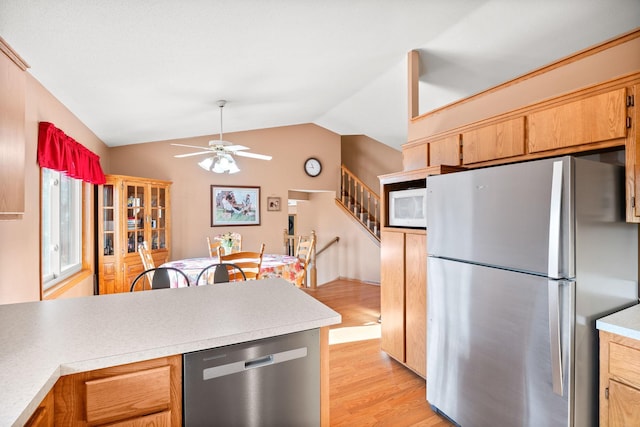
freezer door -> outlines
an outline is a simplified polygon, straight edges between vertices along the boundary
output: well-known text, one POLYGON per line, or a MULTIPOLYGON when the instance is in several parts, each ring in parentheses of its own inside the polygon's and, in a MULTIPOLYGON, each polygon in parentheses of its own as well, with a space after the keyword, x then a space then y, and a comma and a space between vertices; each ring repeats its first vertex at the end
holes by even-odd
POLYGON ((557 158, 427 177, 427 213, 429 230, 428 255, 503 267, 558 278, 574 278, 573 255, 572 198, 572 157, 557 158))
POLYGON ((568 397, 572 395, 572 380, 570 376, 574 283, 570 281, 550 281, 543 277, 436 258, 428 258, 427 399, 431 405, 462 426, 492 427, 501 426, 542 427, 571 425, 568 397))

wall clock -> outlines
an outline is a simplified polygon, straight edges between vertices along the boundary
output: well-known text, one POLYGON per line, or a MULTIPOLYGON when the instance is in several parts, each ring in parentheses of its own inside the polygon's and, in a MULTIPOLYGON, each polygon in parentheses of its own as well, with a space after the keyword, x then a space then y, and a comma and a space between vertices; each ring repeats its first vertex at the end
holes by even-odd
POLYGON ((307 174, 312 177, 316 177, 320 174, 322 170, 322 166, 319 160, 315 158, 311 157, 306 160, 304 164, 304 169, 307 174))

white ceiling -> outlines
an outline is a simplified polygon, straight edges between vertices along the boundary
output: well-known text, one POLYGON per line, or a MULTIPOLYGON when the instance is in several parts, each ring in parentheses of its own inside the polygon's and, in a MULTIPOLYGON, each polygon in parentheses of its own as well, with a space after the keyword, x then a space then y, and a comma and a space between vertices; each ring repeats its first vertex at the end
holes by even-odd
POLYGON ((406 54, 414 48, 421 51, 420 112, 425 112, 473 94, 640 26, 640 0, 212 0, 1 0, 0 5, 0 35, 31 65, 30 72, 109 146, 213 134, 221 131, 217 99, 229 100, 224 112, 224 133, 312 122, 342 135, 363 134, 398 149, 407 139, 407 89, 406 54))

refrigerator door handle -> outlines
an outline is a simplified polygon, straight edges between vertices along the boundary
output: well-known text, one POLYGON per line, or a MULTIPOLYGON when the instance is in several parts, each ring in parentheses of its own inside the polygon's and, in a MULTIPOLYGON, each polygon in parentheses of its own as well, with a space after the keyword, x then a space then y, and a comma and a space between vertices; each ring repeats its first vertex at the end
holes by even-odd
POLYGON ((560 299, 559 295, 561 283, 550 279, 548 282, 548 299, 549 321, 550 352, 551 358, 551 368, 553 392, 561 396, 563 395, 563 378, 562 355, 560 321, 560 299))
POLYGON ((561 223, 561 211, 563 171, 563 161, 557 161, 553 163, 553 170, 551 188, 551 196, 549 214, 549 237, 548 260, 548 277, 556 279, 560 278, 560 251, 561 231, 560 227, 561 223))

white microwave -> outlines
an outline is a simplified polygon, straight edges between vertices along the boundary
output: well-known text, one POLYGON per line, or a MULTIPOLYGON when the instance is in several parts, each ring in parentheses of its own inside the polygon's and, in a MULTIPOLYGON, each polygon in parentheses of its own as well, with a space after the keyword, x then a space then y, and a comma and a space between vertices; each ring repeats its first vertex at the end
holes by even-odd
POLYGON ((390 191, 388 194, 388 226, 393 227, 426 228, 427 224, 426 212, 427 194, 426 188, 416 188, 412 189, 390 191))

